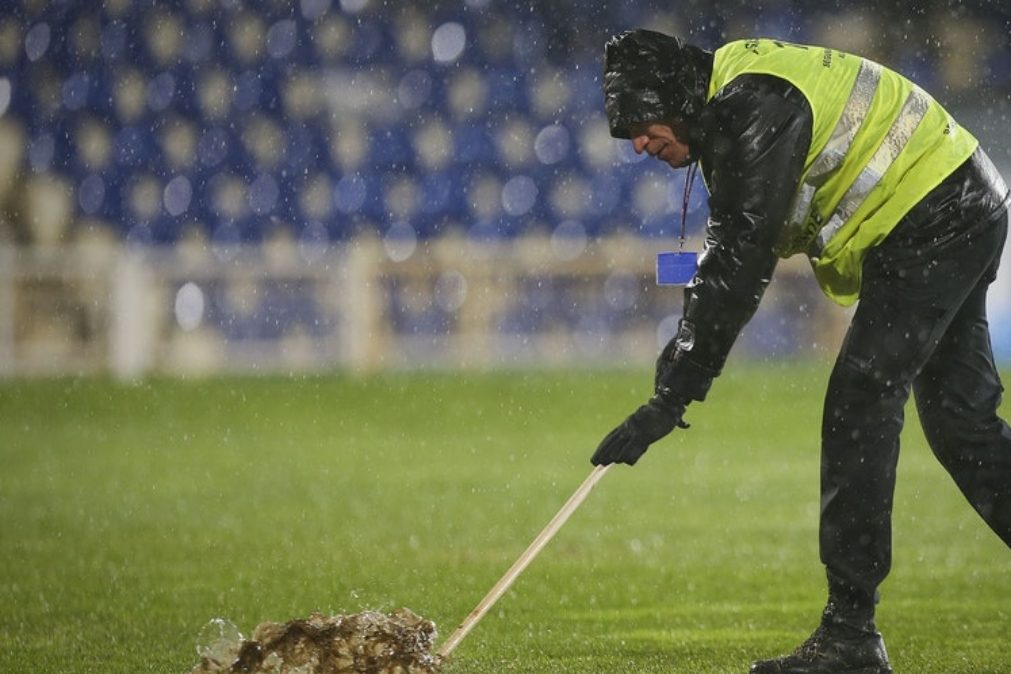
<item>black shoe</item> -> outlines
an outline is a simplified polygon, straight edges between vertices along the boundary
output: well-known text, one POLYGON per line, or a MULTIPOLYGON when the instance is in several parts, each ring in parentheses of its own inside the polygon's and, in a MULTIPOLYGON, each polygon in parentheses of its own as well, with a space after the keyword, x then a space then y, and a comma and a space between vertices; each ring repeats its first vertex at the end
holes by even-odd
POLYGON ((750 669, 750 674, 893 674, 881 635, 873 627, 873 622, 860 628, 832 620, 831 612, 827 611, 821 623, 811 636, 791 654, 783 657, 755 662, 750 669))

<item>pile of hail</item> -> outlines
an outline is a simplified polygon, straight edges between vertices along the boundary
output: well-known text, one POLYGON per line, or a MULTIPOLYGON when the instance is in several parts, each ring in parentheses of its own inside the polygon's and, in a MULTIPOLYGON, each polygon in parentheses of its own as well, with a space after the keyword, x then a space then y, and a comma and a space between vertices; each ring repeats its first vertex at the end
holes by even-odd
POLYGON ((400 608, 388 614, 372 611, 348 615, 325 616, 317 613, 285 623, 265 622, 256 627, 250 638, 244 638, 232 624, 225 620, 214 619, 202 630, 197 649, 200 661, 189 674, 353 674, 364 672, 379 674, 435 674, 440 671, 440 660, 431 651, 436 635, 435 624, 418 616, 408 609, 400 608))

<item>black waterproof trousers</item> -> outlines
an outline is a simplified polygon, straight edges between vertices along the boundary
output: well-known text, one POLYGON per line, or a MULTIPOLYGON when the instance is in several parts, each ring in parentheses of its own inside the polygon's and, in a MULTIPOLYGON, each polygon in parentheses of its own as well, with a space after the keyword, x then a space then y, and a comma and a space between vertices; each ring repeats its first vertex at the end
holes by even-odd
POLYGON ((891 514, 904 406, 912 389, 922 425, 933 452, 979 515, 1011 547, 1011 429, 997 414, 1003 389, 993 358, 986 316, 986 290, 995 277, 1008 227, 1006 189, 983 152, 979 151, 917 205, 865 260, 861 298, 830 379, 824 410, 822 437, 820 547, 832 595, 847 597, 862 619, 872 615, 876 588, 889 572, 891 560, 891 514))

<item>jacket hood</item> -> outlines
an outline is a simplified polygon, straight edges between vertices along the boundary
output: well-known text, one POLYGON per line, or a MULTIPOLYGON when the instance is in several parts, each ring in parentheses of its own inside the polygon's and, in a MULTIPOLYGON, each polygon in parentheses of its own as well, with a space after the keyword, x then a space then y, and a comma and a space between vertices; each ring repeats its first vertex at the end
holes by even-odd
POLYGON ((689 123, 697 118, 705 104, 713 63, 713 53, 683 42, 679 38, 639 28, 613 37, 605 44, 605 63, 604 84, 605 104, 611 135, 617 138, 630 138, 629 127, 638 123, 676 118, 689 123))

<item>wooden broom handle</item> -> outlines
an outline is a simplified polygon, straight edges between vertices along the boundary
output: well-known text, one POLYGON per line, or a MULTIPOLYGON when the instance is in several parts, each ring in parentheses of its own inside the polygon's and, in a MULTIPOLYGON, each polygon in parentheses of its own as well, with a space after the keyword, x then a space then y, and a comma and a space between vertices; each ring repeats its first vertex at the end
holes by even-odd
POLYGON ((456 647, 509 588, 516 579, 553 537, 585 499, 591 490, 613 464, 595 466, 590 474, 509 569, 437 651, 437 655, 441 658, 446 659, 456 647))

